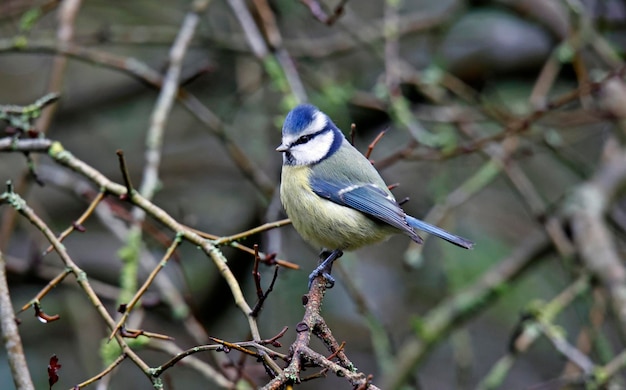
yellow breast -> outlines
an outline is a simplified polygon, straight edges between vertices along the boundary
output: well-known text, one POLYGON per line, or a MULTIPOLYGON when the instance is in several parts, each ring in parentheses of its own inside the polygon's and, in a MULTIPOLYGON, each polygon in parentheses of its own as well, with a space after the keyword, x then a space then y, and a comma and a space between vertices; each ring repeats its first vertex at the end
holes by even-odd
POLYGON ((282 203, 296 230, 308 243, 327 249, 353 250, 362 246, 385 240, 395 229, 377 222, 358 211, 335 203, 320 197, 313 192, 309 184, 310 167, 304 166, 290 166, 284 165, 282 171, 280 193, 282 203))

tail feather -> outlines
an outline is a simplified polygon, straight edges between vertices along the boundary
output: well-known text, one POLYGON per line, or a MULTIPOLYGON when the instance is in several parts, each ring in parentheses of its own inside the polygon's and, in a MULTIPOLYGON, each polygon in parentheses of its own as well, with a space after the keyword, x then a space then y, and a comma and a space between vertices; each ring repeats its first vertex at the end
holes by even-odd
POLYGON ((450 233, 445 230, 415 218, 407 215, 406 220, 409 225, 415 228, 433 235, 445 240, 460 247, 467 249, 472 249, 474 244, 474 243, 464 238, 454 235, 450 233))

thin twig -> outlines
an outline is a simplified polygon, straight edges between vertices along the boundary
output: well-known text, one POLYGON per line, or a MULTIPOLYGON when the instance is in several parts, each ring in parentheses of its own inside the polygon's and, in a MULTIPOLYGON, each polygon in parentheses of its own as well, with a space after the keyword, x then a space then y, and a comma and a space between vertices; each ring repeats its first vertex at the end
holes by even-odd
MULTIPOLYGON (((94 198, 90 203, 88 207, 79 218, 75 221, 64 231, 58 236, 58 240, 61 242, 75 230, 80 230, 85 221, 92 215, 95 209, 98 205, 104 198, 107 194, 103 191, 100 191, 94 198)), ((45 255, 51 252, 53 248, 50 246, 42 253, 45 255)))
MULTIPOLYGON (((157 89, 161 88, 163 81, 161 74, 135 58, 129 58, 91 48, 82 47, 73 43, 68 44, 46 41, 34 42, 28 41, 27 46, 17 46, 15 40, 0 40, 0 52, 15 50, 27 53, 35 53, 39 52, 65 55, 76 59, 123 72, 157 89)), ((196 117, 212 134, 216 136, 244 176, 251 181, 258 190, 267 198, 271 198, 275 185, 262 170, 257 167, 235 141, 231 139, 225 128, 224 123, 195 96, 183 88, 179 88, 176 97, 192 115, 196 117)), ((6 235, 0 234, 0 241, 6 235)))
POLYGON ((287 225, 292 222, 288 219, 283 219, 278 221, 266 223, 249 230, 229 236, 214 239, 214 245, 219 246, 227 244, 231 244, 232 242, 242 240, 247 238, 250 236, 269 230, 282 227, 287 225))
POLYGON ((126 320, 132 310, 150 286, 159 272, 164 268, 168 261, 172 256, 175 250, 177 249, 181 242, 181 236, 177 234, 175 238, 158 264, 152 271, 144 283, 135 294, 131 300, 126 304, 121 318, 120 318, 110 334, 108 339, 111 340, 118 331, 120 329, 124 326, 126 320))
POLYGON ((101 379, 112 371, 120 364, 126 359, 127 355, 126 354, 122 354, 116 358, 113 362, 102 371, 96 375, 74 386, 75 389, 80 389, 85 387, 101 379))
POLYGON ((72 269, 66 268, 63 272, 59 273, 56 277, 50 280, 47 284, 37 295, 21 308, 20 312, 27 310, 30 307, 43 299, 48 293, 65 279, 68 275, 72 273, 72 269))
POLYGON ((125 158, 124 153, 120 148, 116 152, 119 161, 120 169, 126 189, 126 194, 124 194, 125 198, 128 199, 134 191, 134 187, 133 187, 128 168, 125 158))
MULTIPOLYGON (((69 268, 76 278, 78 283, 84 291, 90 301, 110 329, 114 329, 115 323, 113 319, 109 314, 100 300, 93 290, 84 271, 76 265, 67 252, 64 246, 58 240, 51 230, 47 226, 34 212, 19 195, 13 192, 8 191, 0 196, 0 203, 6 202, 11 205, 30 222, 38 228, 52 245, 63 262, 65 266, 69 268)), ((138 366, 151 382, 153 382, 149 367, 126 343, 121 336, 117 335, 115 337, 123 351, 138 366)), ((120 185, 117 191, 121 194, 125 189, 120 185)))

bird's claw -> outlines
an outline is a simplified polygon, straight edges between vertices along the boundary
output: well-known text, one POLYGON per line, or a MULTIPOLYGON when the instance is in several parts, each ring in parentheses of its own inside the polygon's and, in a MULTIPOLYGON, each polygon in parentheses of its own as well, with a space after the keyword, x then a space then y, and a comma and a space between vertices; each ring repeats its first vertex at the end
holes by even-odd
POLYGON ((323 276, 326 282, 326 288, 333 288, 335 285, 335 280, 330 273, 330 270, 325 267, 321 267, 321 266, 314 269, 309 276, 309 291, 311 288, 312 283, 313 285, 313 280, 319 276, 323 276))
POLYGON ((319 276, 325 277, 324 278, 326 283, 325 286, 328 289, 333 288, 335 284, 335 278, 331 276, 331 274, 326 269, 317 267, 309 276, 308 287, 309 291, 315 278, 319 276))
POLYGON ((340 250, 335 250, 331 252, 324 251, 320 254, 320 258, 323 259, 322 263, 316 268, 313 271, 309 276, 308 288, 310 289, 312 285, 314 279, 319 276, 323 276, 326 282, 325 286, 329 289, 333 287, 335 283, 335 278, 331 276, 332 266, 335 260, 343 255, 343 252, 340 250))

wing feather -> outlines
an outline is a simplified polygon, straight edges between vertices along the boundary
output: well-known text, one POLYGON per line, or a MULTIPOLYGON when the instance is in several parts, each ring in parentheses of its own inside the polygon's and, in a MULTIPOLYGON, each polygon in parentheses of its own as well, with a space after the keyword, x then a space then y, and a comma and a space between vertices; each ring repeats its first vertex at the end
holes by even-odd
POLYGON ((421 244, 422 240, 407 222, 405 213, 389 193, 383 189, 373 184, 361 184, 351 185, 339 181, 331 180, 313 179, 309 182, 314 193, 337 204, 357 210, 384 223, 392 226, 400 230, 411 237, 415 241, 421 244))

